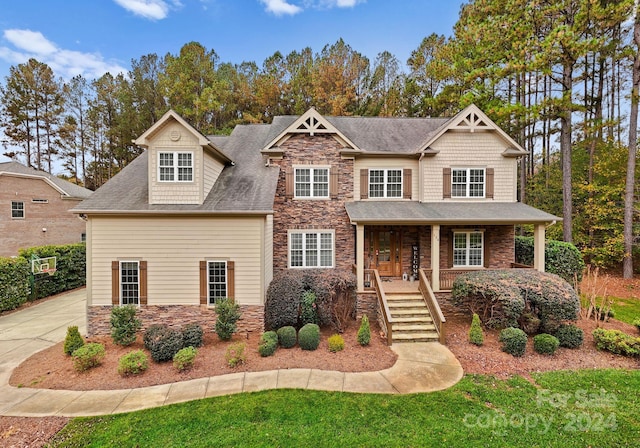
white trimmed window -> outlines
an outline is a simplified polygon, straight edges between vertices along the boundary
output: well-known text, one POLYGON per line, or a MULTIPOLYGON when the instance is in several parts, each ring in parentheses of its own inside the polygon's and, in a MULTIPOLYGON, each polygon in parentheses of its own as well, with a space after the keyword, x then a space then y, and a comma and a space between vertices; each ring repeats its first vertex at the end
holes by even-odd
POLYGON ((193 181, 193 152, 159 152, 158 157, 158 178, 160 182, 189 182, 193 181))
POLYGON ((294 174, 295 176, 295 198, 329 198, 329 167, 305 167, 303 168, 295 168, 294 174))
POLYGON ((138 305, 140 297, 140 266, 138 261, 120 261, 120 297, 122 305, 138 305))
POLYGON ((228 290, 227 261, 207 261, 207 277, 208 299, 208 304, 213 305, 221 300, 229 297, 228 290))
POLYGON ((11 215, 12 219, 24 219, 25 215, 24 210, 24 202, 20 201, 12 201, 11 204, 11 215))
POLYGON ((403 198, 403 188, 402 169, 369 169, 369 198, 403 198))
POLYGON ((334 267, 334 231, 320 231, 316 232, 302 231, 289 231, 289 267, 294 268, 330 268, 334 267))
POLYGON ((481 198, 485 197, 485 168, 453 168, 451 171, 451 183, 452 181, 451 196, 454 197, 463 198, 467 197, 472 198, 481 198))
POLYGON ((483 232, 470 231, 466 232, 454 232, 453 239, 453 267, 482 267, 484 264, 483 256, 484 252, 484 247, 483 232))

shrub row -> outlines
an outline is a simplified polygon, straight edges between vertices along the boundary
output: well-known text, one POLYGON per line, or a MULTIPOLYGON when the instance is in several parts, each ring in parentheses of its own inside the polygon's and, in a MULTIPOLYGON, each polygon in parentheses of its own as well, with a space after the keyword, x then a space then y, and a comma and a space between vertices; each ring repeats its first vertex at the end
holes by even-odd
MULTIPOLYGON (((553 240, 548 240, 545 244, 545 271, 556 274, 571 284, 574 284, 575 277, 580 282, 585 266, 582 255, 575 245, 565 242, 553 240)), ((534 257, 534 237, 515 236, 515 259, 517 263, 528 265, 533 265, 534 257)))
POLYGON ((555 333, 563 321, 577 320, 580 306, 579 299, 573 288, 565 281, 557 275, 530 270, 492 270, 466 273, 457 277, 452 288, 452 300, 457 306, 464 307, 479 315, 487 327, 495 328, 518 327, 524 315, 529 314, 539 320, 542 331, 549 333, 555 333))
POLYGON ((29 281, 30 271, 30 264, 23 258, 0 258, 0 312, 11 310, 17 308, 29 299, 30 291, 29 281))
POLYGON ((356 306, 356 279, 353 274, 334 270, 310 269, 302 270, 285 270, 275 276, 269 286, 265 303, 265 328, 270 331, 286 326, 300 328, 307 323, 316 323, 322 326, 329 326, 339 332, 345 327, 346 321, 355 318, 356 306))

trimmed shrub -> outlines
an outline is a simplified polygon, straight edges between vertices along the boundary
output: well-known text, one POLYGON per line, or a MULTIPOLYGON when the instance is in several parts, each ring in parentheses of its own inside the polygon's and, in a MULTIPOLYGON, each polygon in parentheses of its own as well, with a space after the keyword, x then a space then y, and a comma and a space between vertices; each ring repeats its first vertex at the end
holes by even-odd
POLYGON ((558 338, 549 334, 544 333, 536 335, 533 339, 534 350, 538 353, 547 355, 551 355, 555 353, 558 348, 560 344, 558 338))
POLYGON ((517 357, 520 357, 524 355, 526 349, 527 337, 526 333, 519 328, 509 327, 501 331, 499 337, 499 341, 502 342, 502 350, 505 352, 517 357))
POLYGON ((149 361, 146 353, 141 350, 134 350, 120 357, 118 364, 118 373, 122 376, 136 375, 142 373, 147 370, 149 361))
POLYGON ((577 320, 580 304, 579 298, 571 286, 557 275, 530 270, 491 270, 472 272, 458 276, 454 282, 452 293, 452 299, 455 305, 466 308, 479 315, 488 328, 518 327, 525 313, 540 320, 540 326, 544 332, 554 333, 563 321, 577 320))
POLYGON ((173 365, 177 370, 181 372, 189 369, 193 367, 196 357, 198 352, 196 348, 192 346, 188 346, 181 349, 173 356, 173 365))
POLYGON ((519 327, 529 335, 538 333, 541 326, 541 320, 537 316, 530 312, 524 312, 518 320, 519 327))
MULTIPOLYGON (((555 240, 547 240, 545 244, 545 271, 550 273, 557 274, 570 284, 574 284, 575 278, 577 277, 578 282, 582 280, 582 276, 585 266, 582 255, 574 244, 555 240)), ((515 259, 517 263, 528 265, 533 265, 534 255, 534 237, 515 236, 515 259)))
POLYGON ((315 350, 318 348, 320 340, 320 330, 318 324, 306 324, 299 330, 298 335, 298 342, 300 347, 304 350, 315 350))
POLYGON ((153 361, 158 362, 162 362, 171 361, 176 353, 183 347, 182 335, 180 331, 172 329, 165 325, 153 325, 146 331, 143 339, 145 346, 150 352, 153 361))
POLYGON ((136 317, 137 311, 137 307, 133 305, 126 305, 122 306, 112 307, 110 320, 111 328, 111 336, 114 343, 118 345, 125 346, 133 344, 136 339, 136 334, 140 329, 142 325, 141 321, 136 317))
POLYGON ((344 339, 342 336, 338 334, 334 334, 328 338, 328 345, 329 351, 334 352, 342 351, 344 349, 345 343, 344 339))
POLYGON ((183 347, 188 347, 190 346, 196 348, 203 346, 203 329, 199 324, 195 323, 191 323, 184 326, 181 331, 183 340, 183 347))
POLYGON ((371 338, 371 334, 369 320, 366 314, 362 316, 361 323, 357 335, 357 341, 361 346, 365 346, 369 345, 371 338))
POLYGON ((105 348, 102 344, 96 343, 89 343, 75 350, 72 354, 75 369, 80 372, 82 372, 94 367, 100 365, 105 356, 105 348))
POLYGON ((634 337, 618 330, 605 330, 601 328, 598 328, 592 332, 597 348, 601 350, 605 350, 613 353, 631 357, 636 357, 640 356, 640 337, 634 337))
POLYGON ((283 271, 276 275, 269 286, 265 303, 265 328, 270 331, 286 326, 293 326, 300 329, 302 322, 302 298, 306 291, 315 294, 315 300, 318 324, 324 326, 330 326, 340 333, 356 315, 356 280, 355 275, 337 270, 317 269, 304 269, 302 270, 289 270, 283 271))
POLYGON ((29 262, 23 258, 8 258, 0 257, 0 312, 16 309, 28 301, 30 294, 29 277, 31 272, 29 262))
POLYGON ((302 325, 309 323, 319 324, 319 320, 317 310, 316 300, 316 296, 314 292, 310 291, 305 291, 302 296, 301 300, 300 323, 302 325))
POLYGON ((469 341, 473 344, 478 346, 482 346, 484 342, 484 337, 479 316, 474 313, 472 319, 472 321, 469 332, 469 341))
POLYGON ((65 339, 63 349, 65 354, 70 355, 76 350, 86 344, 83 338, 80 334, 77 326, 69 326, 67 329, 67 333, 65 339))
POLYGON ((219 338, 224 341, 230 340, 234 333, 236 332, 237 328, 236 322, 241 318, 240 306, 234 302, 233 299, 226 298, 217 303, 215 307, 216 315, 215 331, 219 338))
POLYGON ((275 352, 278 346, 278 335, 273 331, 268 331, 263 333, 261 337, 261 341, 258 347, 258 351, 261 356, 264 357, 272 356, 275 352))
POLYGON ((286 326, 277 330, 278 341, 280 346, 284 348, 291 348, 295 346, 297 342, 297 332, 293 326, 286 326))
POLYGON ((242 342, 238 342, 230 345, 227 349, 225 355, 225 359, 229 367, 233 368, 245 362, 246 358, 245 352, 246 344, 242 342))
POLYGON ((34 286, 33 296, 36 300, 86 285, 86 250, 85 243, 79 243, 75 244, 38 246, 19 250, 19 256, 29 261, 32 255, 39 257, 45 257, 56 256, 56 272, 52 276, 41 274, 37 276, 34 286))
POLYGON ((582 329, 572 324, 565 324, 560 326, 559 330, 554 334, 559 341, 560 346, 563 347, 572 349, 579 348, 583 343, 584 337, 584 333, 582 329))

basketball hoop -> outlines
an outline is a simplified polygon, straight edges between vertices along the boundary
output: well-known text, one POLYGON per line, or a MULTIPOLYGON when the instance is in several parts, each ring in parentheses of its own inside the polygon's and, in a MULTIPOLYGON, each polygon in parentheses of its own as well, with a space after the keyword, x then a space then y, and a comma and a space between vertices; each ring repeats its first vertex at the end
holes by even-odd
POLYGON ((39 258, 33 255, 31 260, 32 268, 32 274, 47 274, 51 276, 55 274, 57 265, 56 262, 56 256, 50 257, 39 258))

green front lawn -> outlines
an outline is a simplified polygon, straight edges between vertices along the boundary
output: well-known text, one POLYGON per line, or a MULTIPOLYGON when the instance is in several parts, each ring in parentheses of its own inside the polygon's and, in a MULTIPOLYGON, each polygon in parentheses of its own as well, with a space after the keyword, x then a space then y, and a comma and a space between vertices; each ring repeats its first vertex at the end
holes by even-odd
POLYGON ((615 319, 626 323, 633 324, 634 319, 640 318, 640 300, 632 298, 624 298, 612 297, 613 302, 612 305, 612 309, 615 313, 615 319))
POLYGON ((386 447, 459 446, 586 447, 636 447, 640 436, 640 371, 585 370, 569 372, 561 371, 536 374, 537 387, 519 376, 505 381, 482 375, 469 375, 451 389, 436 393, 394 396, 294 390, 277 390, 213 398, 115 416, 74 419, 52 442, 52 447, 134 447, 227 447, 272 447, 276 446, 329 447, 375 446, 386 447))

